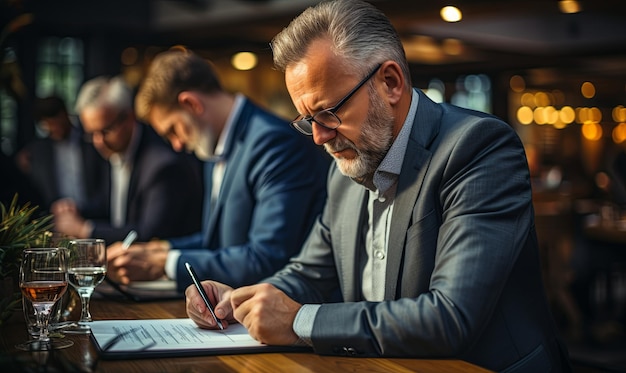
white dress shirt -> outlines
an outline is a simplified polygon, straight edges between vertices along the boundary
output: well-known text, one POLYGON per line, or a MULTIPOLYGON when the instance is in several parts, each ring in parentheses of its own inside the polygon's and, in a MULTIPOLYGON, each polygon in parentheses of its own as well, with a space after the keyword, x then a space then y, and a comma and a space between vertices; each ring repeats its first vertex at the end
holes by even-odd
MULTIPOLYGON (((419 95, 413 90, 410 108, 402 128, 394 142, 375 172, 373 180, 373 188, 369 190, 367 227, 364 227, 365 243, 365 255, 360 259, 362 293, 365 300, 380 301, 384 300, 384 290, 386 269, 387 247, 391 221, 397 181, 400 173, 409 138, 417 110, 419 95)), ((314 304, 304 304, 298 312, 293 324, 293 329, 303 343, 312 345, 311 338, 315 317, 320 305, 314 304)))
POLYGON ((111 168, 111 191, 110 200, 111 224, 115 227, 123 226, 126 222, 126 214, 128 198, 128 192, 133 166, 134 160, 142 130, 141 126, 135 123, 133 133, 128 147, 124 153, 116 153, 110 156, 109 161, 111 168))

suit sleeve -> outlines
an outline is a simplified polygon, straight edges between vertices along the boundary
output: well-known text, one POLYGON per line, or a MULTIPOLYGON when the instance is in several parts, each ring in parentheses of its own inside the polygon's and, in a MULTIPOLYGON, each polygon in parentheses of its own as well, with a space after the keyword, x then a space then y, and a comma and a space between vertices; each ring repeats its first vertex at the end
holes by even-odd
MULTIPOLYGON (((249 160, 245 167, 237 172, 246 172, 246 180, 245 193, 250 193, 248 212, 238 212, 243 216, 249 212, 249 230, 240 233, 246 236, 241 244, 221 246, 214 250, 182 250, 177 267, 177 282, 180 289, 191 284, 184 268, 184 262, 189 260, 202 278, 215 280, 236 287, 253 284, 270 275, 286 264, 288 260, 300 250, 313 221, 321 209, 325 199, 324 178, 329 162, 321 150, 312 146, 307 138, 293 140, 294 135, 286 125, 284 130, 270 134, 255 134, 253 146, 241 156, 249 160)), ((222 229, 236 230, 236 227, 222 227, 222 229)), ((228 213, 235 213, 231 205, 228 213)))

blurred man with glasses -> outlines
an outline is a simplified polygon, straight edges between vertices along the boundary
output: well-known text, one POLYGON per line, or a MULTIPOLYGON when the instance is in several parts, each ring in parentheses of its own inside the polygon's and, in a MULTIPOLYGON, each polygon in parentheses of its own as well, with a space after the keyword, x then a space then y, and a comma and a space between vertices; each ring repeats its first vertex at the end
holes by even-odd
POLYGON ((123 240, 130 230, 136 230, 139 239, 145 240, 189 234, 200 228, 202 192, 201 164, 192 156, 175 152, 148 126, 137 121, 134 114, 132 92, 121 76, 111 77, 97 77, 83 84, 77 98, 76 108, 86 136, 109 163, 110 171, 105 182, 106 192, 102 200, 100 214, 95 216, 84 216, 71 198, 54 203, 52 210, 55 216, 55 227, 61 233, 80 238, 94 237, 101 238, 110 243, 123 240))
POLYGON ((192 283, 184 264, 189 261, 201 278, 210 278, 236 286, 250 285, 270 275, 283 266, 298 252, 325 201, 327 172, 330 159, 321 148, 291 129, 287 121, 264 109, 241 93, 231 93, 223 88, 217 74, 210 63, 189 50, 178 48, 156 55, 139 89, 136 100, 136 113, 145 120, 178 151, 192 152, 205 162, 205 197, 202 229, 193 235, 135 244, 125 251, 119 243, 109 248, 109 273, 123 282, 155 279, 164 275, 176 281, 181 291, 192 283))
MULTIPOLYGON (((290 125, 326 149, 336 160, 329 173, 327 202, 300 253, 284 268, 260 284, 236 289, 209 280, 202 283, 216 304, 215 313, 224 323, 241 322, 257 340, 272 345, 309 344, 319 354, 371 357, 458 358, 495 371, 528 372, 558 372, 569 367, 565 349, 557 337, 544 292, 540 270, 529 174, 522 143, 510 125, 491 115, 431 101, 421 90, 412 88, 407 61, 399 36, 386 16, 370 4, 362 1, 340 0, 321 3, 306 10, 271 41, 276 67, 285 72, 286 87, 300 115, 290 125), (330 302, 335 291, 341 291, 343 302, 330 302)), ((195 288, 186 289, 188 315, 203 328, 217 327, 195 288)))

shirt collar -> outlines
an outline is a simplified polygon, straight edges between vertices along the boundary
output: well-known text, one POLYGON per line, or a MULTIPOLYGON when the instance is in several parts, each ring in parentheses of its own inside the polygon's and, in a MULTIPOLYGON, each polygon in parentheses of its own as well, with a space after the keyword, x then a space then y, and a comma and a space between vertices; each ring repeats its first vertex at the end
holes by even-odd
POLYGON ((419 96, 415 90, 412 90, 412 95, 410 107, 407 115, 400 131, 389 150, 379 165, 374 174, 373 179, 373 183, 380 195, 386 191, 396 182, 401 170, 416 112, 418 104, 419 96))
POLYGON ((112 154, 109 158, 109 162, 112 164, 131 164, 135 157, 143 129, 136 121, 133 125, 134 127, 132 132, 131 139, 127 148, 123 153, 116 153, 112 154))
POLYGON ((228 144, 229 139, 231 135, 234 124, 239 116, 243 106, 244 102, 244 96, 241 94, 236 94, 234 100, 233 107, 227 119, 222 132, 219 138, 215 149, 214 156, 217 158, 222 158, 222 156, 226 151, 226 144, 228 144))

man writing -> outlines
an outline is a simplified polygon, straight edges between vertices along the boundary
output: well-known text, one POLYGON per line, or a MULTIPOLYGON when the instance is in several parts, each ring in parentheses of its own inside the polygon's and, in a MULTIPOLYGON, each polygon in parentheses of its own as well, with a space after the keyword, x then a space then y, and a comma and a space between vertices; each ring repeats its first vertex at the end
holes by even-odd
POLYGON ((235 286, 250 285, 270 275, 283 266, 300 248, 325 200, 325 185, 329 161, 323 150, 290 129, 286 121, 264 110, 241 94, 231 94, 223 89, 211 65, 191 51, 174 49, 160 54, 154 59, 137 95, 136 102, 137 113, 143 118, 178 151, 187 150, 206 160, 205 179, 206 184, 202 231, 192 235, 136 244, 125 251, 119 243, 108 248, 109 274, 123 283, 135 280, 152 280, 165 276, 176 281, 181 292, 192 282, 183 264, 190 262, 201 278, 209 278, 235 286))
MULTIPOLYGON (((287 89, 300 115, 291 125, 323 146, 336 160, 329 173, 327 202, 300 254, 291 263, 261 284, 235 289, 209 280, 202 283, 215 305, 216 314, 226 322, 241 322, 258 341, 276 345, 308 343, 320 354, 363 356, 446 357, 460 358, 495 371, 558 371, 568 367, 565 352, 558 341, 542 287, 527 162, 521 142, 509 125, 490 115, 432 102, 421 91, 411 88, 408 65, 398 35, 386 17, 365 1, 325 1, 301 14, 271 42, 276 67, 284 71, 287 89), (340 289, 344 302, 328 303, 335 290, 340 289)), ((215 323, 194 288, 186 289, 188 315, 201 327, 215 328, 215 323)))

